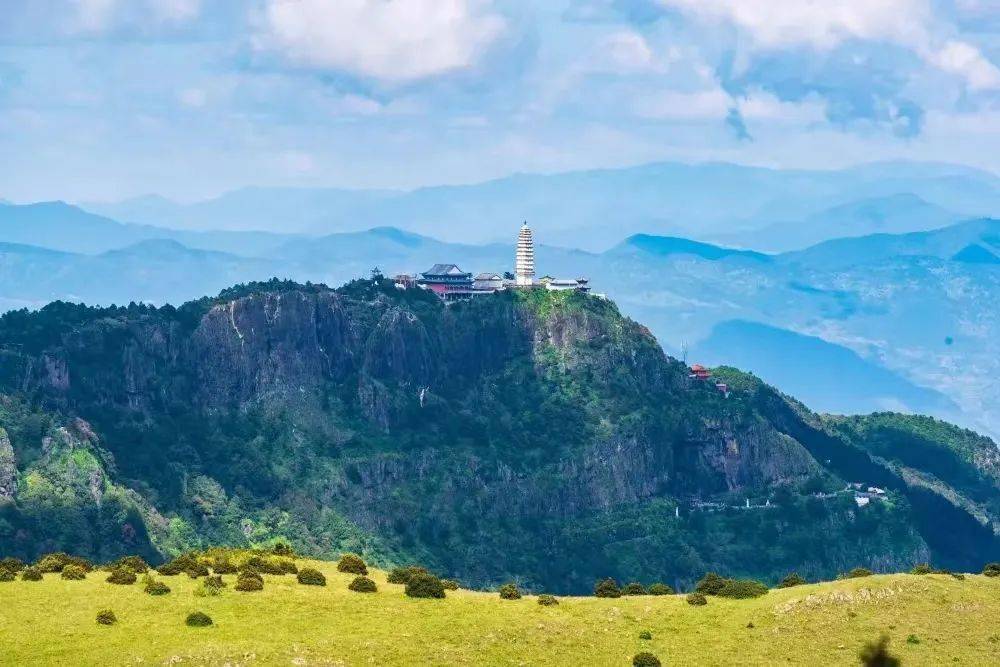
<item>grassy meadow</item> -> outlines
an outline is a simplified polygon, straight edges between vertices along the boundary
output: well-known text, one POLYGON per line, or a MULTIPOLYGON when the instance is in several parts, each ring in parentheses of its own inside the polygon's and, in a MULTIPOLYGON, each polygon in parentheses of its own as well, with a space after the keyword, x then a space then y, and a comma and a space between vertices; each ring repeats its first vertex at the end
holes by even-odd
POLYGON ((294 576, 265 576, 264 591, 243 593, 233 590, 234 574, 223 577, 229 586, 217 597, 198 597, 194 593, 200 582, 186 576, 160 577, 173 591, 159 598, 144 593, 142 584, 114 585, 105 582, 108 573, 94 570, 83 581, 67 581, 48 573, 41 582, 0 582, 0 665, 109 665, 162 664, 228 665, 631 665, 634 654, 649 650, 666 665, 857 665, 860 646, 884 633, 891 637, 890 651, 906 664, 1000 665, 1000 579, 970 574, 963 582, 947 575, 883 575, 774 590, 762 597, 743 601, 711 597, 707 606, 690 606, 683 595, 616 598, 564 597, 557 606, 540 606, 535 595, 507 601, 492 592, 448 591, 446 600, 407 598, 402 585, 388 584, 384 571, 371 571, 379 592, 368 595, 347 590, 354 575, 337 572, 335 563, 299 561, 299 566, 314 566, 327 576, 326 587, 299 585, 294 576), (185 616, 200 609, 215 621, 207 628, 186 627, 185 616), (105 607, 114 610, 119 622, 111 627, 97 624, 94 616, 105 607), (639 638, 647 630, 652 639, 639 638))

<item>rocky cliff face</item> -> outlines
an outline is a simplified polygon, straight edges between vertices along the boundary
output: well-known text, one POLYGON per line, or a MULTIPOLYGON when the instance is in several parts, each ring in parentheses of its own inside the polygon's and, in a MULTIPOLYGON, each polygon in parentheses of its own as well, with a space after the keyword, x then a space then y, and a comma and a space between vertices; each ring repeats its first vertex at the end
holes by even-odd
MULTIPOLYGON (((360 281, 338 290, 282 284, 248 287, 178 308, 83 309, 52 306, 28 319, 0 319, 0 390, 94 424, 97 434, 73 437, 113 456, 116 466, 91 468, 80 503, 101 507, 109 485, 124 484, 156 547, 167 552, 202 540, 244 543, 280 536, 317 553, 352 548, 388 559, 419 559, 475 584, 516 576, 559 590, 586 587, 594 576, 616 573, 686 581, 709 567, 771 577, 786 568, 826 575, 852 564, 903 564, 928 554, 926 537, 900 483, 897 498, 860 515, 851 498, 836 495, 856 469, 874 478, 886 471, 866 453, 827 431, 814 414, 754 381, 724 397, 711 384, 689 378, 686 366, 666 356, 646 329, 620 315, 612 303, 584 295, 535 291, 502 294, 446 307, 424 291, 399 292, 389 284, 360 281), (42 342, 23 333, 38 328, 49 331, 42 342), (750 498, 755 509, 737 511, 750 498), (871 464, 853 468, 840 460, 871 464), (824 499, 806 502, 818 490, 824 499)), ((21 503, 9 470, 36 455, 23 437, 0 449, 0 492, 21 503)), ((37 470, 58 467, 43 444, 37 470)))

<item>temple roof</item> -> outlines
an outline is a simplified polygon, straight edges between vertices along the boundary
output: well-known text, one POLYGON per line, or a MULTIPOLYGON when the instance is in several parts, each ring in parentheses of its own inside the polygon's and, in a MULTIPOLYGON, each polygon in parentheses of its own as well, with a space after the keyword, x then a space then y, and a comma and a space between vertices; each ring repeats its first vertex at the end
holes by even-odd
POLYGON ((423 275, 446 276, 459 276, 472 275, 462 271, 456 264, 446 264, 440 263, 434 265, 427 271, 423 273, 423 275))

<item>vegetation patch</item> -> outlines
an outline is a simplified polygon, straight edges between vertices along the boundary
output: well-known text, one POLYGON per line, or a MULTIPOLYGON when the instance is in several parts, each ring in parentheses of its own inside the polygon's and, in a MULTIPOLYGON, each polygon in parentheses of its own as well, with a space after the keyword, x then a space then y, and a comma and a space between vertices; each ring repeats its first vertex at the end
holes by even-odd
POLYGON ((594 596, 604 598, 616 598, 621 597, 621 590, 613 578, 607 578, 596 582, 594 589, 594 596))
POLYGON ((644 640, 652 640, 652 634, 649 630, 644 630, 639 633, 639 639, 644 640))
POLYGON ((96 623, 103 625, 113 625, 117 622, 117 618, 114 612, 109 609, 105 609, 98 612, 96 616, 96 623))
POLYGON ((458 590, 459 586, 458 582, 450 579, 441 579, 442 585, 446 590, 458 590))
POLYGON ((11 582, 16 579, 17 573, 10 570, 4 569, 0 569, 0 582, 11 582))
POLYGON ((403 567, 395 567, 388 573, 387 582, 395 584, 407 584, 414 575, 421 574, 429 574, 428 570, 420 566, 412 565, 403 567))
POLYGON ((687 595, 686 600, 689 605, 696 606, 703 606, 707 604, 707 598, 704 594, 697 592, 693 592, 687 595))
POLYGON ((28 566, 21 573, 21 579, 24 581, 40 581, 44 578, 42 572, 37 568, 33 566, 28 566))
POLYGON ((302 568, 297 575, 297 582, 304 585, 319 586, 326 586, 326 578, 321 571, 312 568, 302 568))
POLYGON ((421 598, 435 598, 440 599, 445 597, 445 590, 439 578, 433 575, 426 573, 416 573, 411 576, 406 584, 405 593, 408 597, 421 598))
POLYGON ((362 575, 367 575, 368 571, 367 567, 363 559, 358 555, 351 553, 344 553, 341 557, 337 564, 337 570, 341 572, 362 575))
POLYGON ((793 572, 787 575, 777 584, 777 588, 788 588, 806 584, 808 583, 805 579, 796 573, 793 572))
POLYGON ((16 573, 21 572, 26 566, 24 562, 17 558, 13 557, 7 557, 0 559, 0 570, 7 570, 16 573))
POLYGON ((559 600, 555 596, 548 594, 542 594, 538 596, 538 604, 542 606, 554 606, 559 604, 559 600))
POLYGON ((1000 576, 1000 563, 996 562, 991 562, 984 566, 982 574, 988 577, 996 577, 1000 576))
POLYGON ((137 582, 137 574, 132 570, 124 567, 120 567, 111 571, 106 580, 108 583, 120 585, 131 585, 137 582))
POLYGON ((125 556, 111 563, 109 568, 113 571, 119 569, 127 569, 137 574, 143 574, 149 571, 149 566, 142 557, 135 555, 125 556))
POLYGON ((59 552, 44 555, 36 561, 35 565, 42 573, 49 573, 62 572, 64 568, 70 565, 82 570, 86 573, 92 570, 93 566, 88 560, 79 557, 71 556, 63 552, 59 552))
POLYGON ((745 579, 747 580, 729 579, 722 588, 718 591, 717 596, 734 599, 749 599, 762 596, 768 594, 768 587, 760 581, 745 579))
POLYGON ((859 659, 861 664, 866 667, 898 667, 901 663, 899 659, 889 653, 888 647, 890 638, 886 635, 882 635, 878 641, 867 643, 862 649, 859 654, 859 659))
POLYGON ((212 619, 206 614, 200 611, 190 613, 186 618, 185 624, 190 627, 207 627, 212 625, 213 623, 212 619))
POLYGON ((522 597, 517 585, 511 581, 499 587, 498 591, 500 599, 511 600, 516 600, 522 597))
POLYGON ((83 568, 74 564, 64 566, 61 572, 61 578, 65 580, 82 580, 86 578, 87 571, 83 568))
POLYGON ((240 573, 233 590, 244 592, 254 592, 263 590, 263 578, 258 574, 250 572, 240 573))
POLYGON ((840 576, 843 578, 859 578, 873 576, 873 571, 863 567, 857 567, 840 576))
POLYGON ((661 662, 654 654, 647 652, 642 652, 634 655, 632 662, 633 667, 661 667, 661 662))
POLYGON ((164 582, 156 580, 150 580, 144 585, 144 590, 148 595, 158 596, 165 595, 171 592, 170 587, 164 582))
POLYGON ((648 594, 656 596, 668 595, 672 595, 676 592, 673 588, 665 584, 657 582, 651 585, 648 590, 648 594))
POLYGON ((623 595, 631 596, 642 595, 646 595, 647 593, 646 589, 639 582, 631 582, 624 586, 621 591, 623 595))
POLYGON ((713 572, 708 572, 697 583, 695 587, 695 591, 704 595, 717 595, 726 584, 728 580, 713 572))
POLYGON ((377 592, 376 582, 367 576, 359 575, 352 580, 348 587, 351 591, 366 593, 372 593, 377 592))

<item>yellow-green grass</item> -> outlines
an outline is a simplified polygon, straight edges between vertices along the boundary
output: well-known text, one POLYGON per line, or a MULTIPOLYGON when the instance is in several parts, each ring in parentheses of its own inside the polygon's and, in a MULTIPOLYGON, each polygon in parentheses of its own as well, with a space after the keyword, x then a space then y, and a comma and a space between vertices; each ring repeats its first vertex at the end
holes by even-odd
POLYGON ((886 575, 776 590, 750 601, 710 598, 707 607, 688 606, 683 595, 612 598, 562 597, 558 606, 543 607, 533 595, 514 601, 501 600, 495 592, 449 591, 446 600, 406 598, 401 585, 387 584, 384 572, 371 572, 380 589, 374 594, 355 593, 346 588, 354 576, 337 572, 335 563, 298 561, 326 573, 327 587, 300 586, 294 576, 265 576, 265 591, 245 594, 232 590, 235 576, 225 576, 229 586, 219 597, 198 597, 193 593, 200 584, 184 575, 162 578, 174 590, 160 598, 144 594, 141 581, 129 587, 105 583, 106 572, 92 572, 85 581, 65 581, 50 573, 42 582, 0 582, 0 665, 243 664, 314 665, 630 665, 634 654, 650 650, 667 665, 856 665, 860 646, 884 633, 891 637, 891 651, 908 664, 1000 665, 1000 579, 969 575, 963 582, 946 575, 886 575), (184 617, 197 609, 210 615, 216 624, 207 628, 187 628, 184 617), (111 627, 96 624, 96 612, 106 608, 114 610, 119 622, 111 627), (653 635, 651 641, 638 638, 645 629, 653 635), (906 642, 912 634, 920 643, 906 642))

